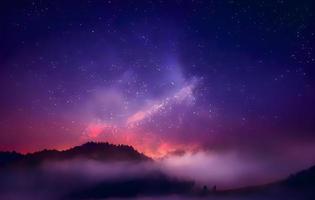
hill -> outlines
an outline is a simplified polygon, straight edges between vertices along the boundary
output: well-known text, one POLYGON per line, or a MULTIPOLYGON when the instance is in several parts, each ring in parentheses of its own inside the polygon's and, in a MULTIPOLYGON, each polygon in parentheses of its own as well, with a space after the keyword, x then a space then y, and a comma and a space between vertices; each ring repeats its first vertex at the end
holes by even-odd
POLYGON ((144 161, 149 161, 152 159, 137 151, 133 147, 125 145, 117 145, 106 143, 89 142, 82 145, 71 148, 67 150, 62 151, 54 150, 45 150, 27 154, 24 155, 19 153, 13 152, 0 152, 0 167, 10 167, 14 166, 19 167, 32 166, 37 165, 45 161, 59 161, 77 159, 87 159, 99 161, 137 161, 135 162, 144 161))
POLYGON ((237 198, 241 200, 254 199, 259 199, 282 200, 296 200, 294 199, 308 200, 315 199, 315 166, 308 169, 301 171, 291 175, 283 180, 268 184, 264 185, 246 187, 242 188, 223 191, 218 191, 214 193, 209 192, 208 194, 209 196, 224 197, 224 199, 237 198))

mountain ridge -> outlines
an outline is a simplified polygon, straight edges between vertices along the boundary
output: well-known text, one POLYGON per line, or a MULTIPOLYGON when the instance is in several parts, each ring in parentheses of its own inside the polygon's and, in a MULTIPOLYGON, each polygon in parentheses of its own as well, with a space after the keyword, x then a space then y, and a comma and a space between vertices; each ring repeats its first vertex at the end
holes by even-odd
POLYGON ((75 146, 65 150, 46 149, 38 151, 31 153, 23 154, 13 151, 12 152, 6 151, 0 152, 0 167, 11 167, 12 165, 31 166, 37 165, 45 161, 57 161, 77 159, 87 159, 99 161, 134 161, 138 162, 145 161, 151 161, 152 159, 136 150, 131 146, 121 144, 117 145, 106 142, 87 142, 81 145, 75 146))

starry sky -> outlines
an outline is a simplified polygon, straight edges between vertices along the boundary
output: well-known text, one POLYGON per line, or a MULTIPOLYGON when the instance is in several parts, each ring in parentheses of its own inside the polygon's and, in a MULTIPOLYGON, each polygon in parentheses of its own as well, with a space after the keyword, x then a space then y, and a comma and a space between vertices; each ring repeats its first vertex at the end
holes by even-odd
POLYGON ((159 157, 184 151, 238 152, 242 155, 261 160, 283 160, 308 164, 315 155, 315 114, 314 110, 315 94, 315 6, 313 0, 287 1, 283 0, 245 1, 232 0, 222 1, 181 0, 173 1, 159 0, 155 1, 117 0, 56 1, 40 0, 29 1, 5 0, 0 3, 1 16, 0 23, 0 150, 14 150, 26 153, 48 148, 64 149, 90 141, 105 141, 130 145, 152 157, 159 157))

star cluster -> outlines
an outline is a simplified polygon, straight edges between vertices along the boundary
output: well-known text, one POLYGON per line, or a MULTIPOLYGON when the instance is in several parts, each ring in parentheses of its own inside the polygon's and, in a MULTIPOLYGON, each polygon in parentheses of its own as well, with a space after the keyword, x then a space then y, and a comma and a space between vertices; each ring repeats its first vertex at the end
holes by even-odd
POLYGON ((0 150, 16 150, 26 152, 47 148, 63 149, 73 145, 92 140, 129 144, 153 157, 161 157, 178 150, 193 151, 200 149, 215 151, 237 151, 253 157, 263 155, 272 161, 276 156, 290 160, 298 151, 301 159, 315 155, 314 119, 315 84, 314 77, 315 51, 314 3, 310 0, 294 1, 200 1, 106 1, 88 0, 82 1, 1 1, 0 38, 0 86, 1 90, 0 150))

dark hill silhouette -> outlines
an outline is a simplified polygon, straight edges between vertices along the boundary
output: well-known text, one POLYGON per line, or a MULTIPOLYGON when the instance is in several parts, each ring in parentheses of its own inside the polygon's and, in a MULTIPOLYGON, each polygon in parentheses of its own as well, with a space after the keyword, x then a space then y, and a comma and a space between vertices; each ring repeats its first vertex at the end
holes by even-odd
POLYGON ((27 154, 25 155, 19 153, 13 152, 0 152, 0 167, 11 167, 15 166, 18 167, 33 166, 41 163, 44 161, 59 161, 75 159, 87 159, 101 161, 149 161, 152 159, 137 151, 133 147, 125 145, 117 145, 106 143, 89 142, 82 145, 71 148, 67 150, 62 151, 54 150, 45 150, 27 154))
MULTIPOLYGON (((154 160, 136 151, 133 147, 124 145, 115 145, 107 143, 101 143, 90 142, 77 146, 64 151, 50 150, 45 150, 24 155, 14 152, 4 152, 0 153, 0 177, 0 200, 1 198, 1 193, 5 193, 11 190, 18 194, 21 188, 20 184, 27 181, 26 185, 23 185, 22 191, 28 191, 32 196, 43 191, 49 192, 49 195, 57 195, 56 199, 86 199, 119 197, 155 196, 179 194, 180 195, 194 195, 194 188, 195 186, 193 181, 176 178, 164 173, 158 169, 150 168, 151 165, 132 165, 146 167, 143 174, 139 173, 144 168, 141 168, 134 174, 132 170, 126 174, 119 175, 114 178, 105 176, 99 180, 92 177, 86 178, 88 173, 84 171, 77 171, 75 167, 73 171, 56 171, 45 168, 37 168, 38 164, 48 161, 70 161, 76 159, 83 159, 83 164, 86 159, 104 162, 123 161, 128 161, 128 163, 119 163, 124 167, 128 167, 131 162, 150 162, 154 160), (30 187, 27 185, 36 185, 36 187, 30 187)), ((103 169, 105 173, 109 173, 119 165, 113 165, 111 169, 107 168, 103 169)))
POLYGON ((231 197, 235 198, 236 197, 242 199, 267 199, 276 200, 274 199, 281 200, 293 200, 297 199, 306 200, 311 200, 315 199, 315 166, 291 175, 287 178, 283 180, 268 184, 256 186, 253 186, 236 189, 222 191, 218 191, 214 194, 210 192, 208 194, 209 196, 213 195, 219 197, 217 196, 231 197))
POLYGON ((308 169, 304 170, 292 175, 281 183, 289 187, 301 188, 301 187, 305 189, 306 188, 312 187, 314 190, 314 194, 315 192, 315 166, 313 166, 308 169))
POLYGON ((21 154, 14 152, 0 152, 0 166, 3 166, 9 163, 11 163, 19 160, 23 158, 24 156, 21 154))

